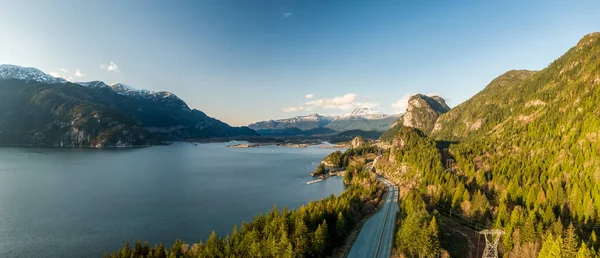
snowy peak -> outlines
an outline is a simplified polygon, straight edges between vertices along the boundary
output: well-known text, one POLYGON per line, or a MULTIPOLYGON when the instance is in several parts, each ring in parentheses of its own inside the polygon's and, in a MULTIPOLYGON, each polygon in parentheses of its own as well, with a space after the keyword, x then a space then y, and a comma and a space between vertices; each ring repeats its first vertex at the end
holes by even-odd
POLYGON ((101 81, 91 81, 89 82, 77 82, 77 84, 81 85, 88 88, 93 88, 97 89, 102 88, 109 88, 110 86, 101 81))
POLYGON ((311 114, 304 116, 297 116, 292 118, 276 120, 274 121, 279 122, 296 123, 301 122, 312 121, 310 122, 325 121, 330 120, 330 118, 321 115, 314 113, 316 114, 311 114))
POLYGON ((373 120, 382 119, 388 117, 388 115, 386 115, 380 112, 370 108, 358 108, 353 110, 350 114, 341 116, 337 118, 338 120, 359 119, 373 120))
POLYGON ((382 113, 374 110, 375 109, 367 108, 357 108, 351 112, 350 116, 360 116, 371 115, 380 114, 382 113))
POLYGON ((66 83, 67 80, 60 78, 55 77, 45 73, 36 68, 28 67, 22 67, 14 65, 2 64, 0 67, 0 79, 15 79, 27 81, 33 81, 53 84, 54 83, 66 83))
POLYGON ((119 94, 124 95, 142 95, 142 96, 151 94, 151 92, 147 90, 141 89, 136 89, 128 85, 120 83, 115 83, 110 85, 110 86, 113 90, 119 94))
POLYGON ((108 86, 115 92, 120 95, 137 98, 142 98, 147 99, 154 102, 162 102, 170 106, 179 107, 183 109, 190 109, 185 102, 172 93, 164 91, 156 92, 143 89, 137 89, 125 84, 119 83, 115 83, 108 86))
MULTIPOLYGON (((166 91, 156 92, 143 89, 136 89, 128 85, 120 83, 115 83, 109 85, 102 81, 91 81, 87 82, 76 82, 74 83, 92 89, 111 89, 117 94, 129 97, 136 98, 146 99, 153 102, 161 102, 169 106, 180 107, 183 109, 189 109, 186 103, 174 94, 166 91)), ((67 83, 68 81, 62 78, 58 78, 43 72, 37 68, 27 67, 23 67, 15 65, 3 64, 0 67, 0 80, 9 79, 14 79, 28 81, 32 81, 51 84, 58 83, 67 83)))

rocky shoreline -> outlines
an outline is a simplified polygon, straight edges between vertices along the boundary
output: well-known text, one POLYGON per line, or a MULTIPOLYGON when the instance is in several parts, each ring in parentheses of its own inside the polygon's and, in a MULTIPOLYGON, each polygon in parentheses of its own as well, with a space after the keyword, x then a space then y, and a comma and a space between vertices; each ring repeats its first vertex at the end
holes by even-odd
POLYGON ((238 144, 226 146, 229 148, 251 148, 258 147, 262 146, 260 144, 252 143, 241 143, 243 144, 238 144))

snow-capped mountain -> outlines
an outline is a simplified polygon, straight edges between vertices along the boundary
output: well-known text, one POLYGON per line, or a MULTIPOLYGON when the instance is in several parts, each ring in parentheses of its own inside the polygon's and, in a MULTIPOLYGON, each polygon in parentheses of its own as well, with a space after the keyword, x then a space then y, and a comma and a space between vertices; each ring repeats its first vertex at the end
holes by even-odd
POLYGON ((153 144, 158 140, 178 140, 220 137, 258 136, 257 132, 245 127, 233 127, 198 110, 189 108, 185 102, 170 92, 154 92, 146 90, 138 90, 130 86, 118 83, 110 85, 100 81, 70 83, 66 80, 48 75, 35 68, 27 68, 3 64, 0 68, 0 104, 1 110, 8 110, 12 112, 0 112, 0 136, 0 145, 7 144, 42 146, 127 146, 153 144), (21 126, 23 117, 37 121, 21 126))
POLYGON ((248 127, 255 130, 267 129, 271 129, 280 130, 291 128, 297 128, 303 130, 307 130, 315 128, 322 127, 332 122, 334 118, 317 114, 312 114, 304 116, 298 116, 290 118, 273 120, 263 121, 251 124, 248 127))
POLYGON ((370 108, 355 108, 350 114, 341 116, 337 119, 357 119, 355 118, 362 119, 366 119, 370 120, 377 119, 381 119, 388 116, 380 112, 370 108))
POLYGON ((326 128, 338 131, 345 131, 358 129, 368 131, 384 131, 388 129, 390 125, 398 119, 401 115, 386 115, 373 109, 367 108, 357 108, 350 113, 345 115, 328 115, 312 114, 304 116, 298 116, 290 118, 264 121, 254 123, 249 125, 250 128, 261 132, 275 132, 278 130, 283 130, 295 128, 303 130, 309 130, 317 128, 326 128))
POLYGON ((45 73, 36 68, 16 66, 17 65, 2 64, 0 67, 0 79, 15 79, 27 81, 34 81, 53 84, 54 83, 66 83, 67 80, 60 78, 55 77, 45 73))
POLYGON ((353 110, 350 115, 353 116, 371 115, 376 114, 382 114, 382 113, 371 108, 358 108, 354 110, 353 110))
MULTIPOLYGON (((145 98, 154 102, 162 102, 170 106, 174 106, 184 108, 188 108, 187 104, 173 93, 162 91, 156 92, 143 89, 137 89, 125 84, 120 83, 108 84, 102 81, 91 81, 87 82, 74 82, 74 83, 88 88, 97 89, 111 89, 117 94, 130 97, 141 98, 145 98)), ((52 84, 55 83, 67 83, 68 81, 62 78, 58 78, 51 75, 47 74, 36 68, 16 66, 18 65, 2 64, 4 65, 0 65, 0 79, 15 79, 27 81, 33 81, 52 84)))
POLYGON ((142 96, 149 95, 154 92, 152 92, 144 89, 137 89, 125 84, 119 83, 116 83, 109 85, 114 91, 122 95, 139 96, 137 95, 142 96))
POLYGON ((98 88, 110 88, 110 86, 105 83, 101 81, 92 81, 88 82, 78 82, 76 83, 85 87, 92 88, 100 89, 98 88))

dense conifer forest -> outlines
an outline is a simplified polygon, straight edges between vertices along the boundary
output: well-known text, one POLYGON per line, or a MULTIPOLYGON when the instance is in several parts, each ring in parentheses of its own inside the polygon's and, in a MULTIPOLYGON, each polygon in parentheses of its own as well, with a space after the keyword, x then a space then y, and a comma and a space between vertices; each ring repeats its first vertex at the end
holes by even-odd
POLYGON ((407 257, 439 257, 439 216, 450 214, 466 228, 476 230, 486 228, 501 229, 506 233, 501 240, 499 251, 503 257, 596 257, 600 247, 597 236, 600 225, 600 146, 598 139, 600 127, 600 33, 585 36, 574 48, 540 72, 512 71, 498 78, 473 98, 440 117, 431 138, 411 128, 401 128, 394 138, 391 149, 378 162, 378 172, 400 185, 402 198, 396 247, 407 257), (447 148, 436 145, 435 140, 458 141, 447 148))

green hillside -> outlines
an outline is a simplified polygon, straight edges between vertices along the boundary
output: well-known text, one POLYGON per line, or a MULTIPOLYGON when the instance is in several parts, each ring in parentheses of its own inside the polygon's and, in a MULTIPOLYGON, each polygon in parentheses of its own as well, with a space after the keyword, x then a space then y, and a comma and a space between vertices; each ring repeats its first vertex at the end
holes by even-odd
POLYGON ((517 92, 521 83, 534 75, 536 71, 520 70, 513 70, 507 72, 493 80, 486 88, 474 96, 470 99, 454 108, 447 113, 439 117, 432 131, 432 136, 436 138, 448 140, 456 140, 479 134, 488 131, 506 119, 512 112, 511 108, 523 101, 523 96, 517 92))
MULTIPOLYGON (((417 147, 406 148, 414 138, 402 130, 396 135, 392 149, 381 160, 382 173, 388 174, 405 188, 411 198, 416 194, 426 201, 427 209, 447 216, 451 211, 456 220, 473 228, 499 228, 506 232, 499 250, 507 257, 520 257, 526 253, 530 257, 550 257, 553 252, 563 257, 592 257, 600 246, 597 237, 600 221, 600 105, 600 32, 586 36, 564 55, 539 72, 523 71, 511 71, 497 78, 480 93, 439 118, 432 136, 439 140, 459 140, 459 143, 451 145, 447 151, 439 148, 439 159, 430 160, 415 153, 408 155, 405 151, 421 153, 432 147, 431 142, 422 139, 417 147), (422 165, 414 165, 416 158, 422 165)), ((402 249, 409 254, 411 249, 402 249)))

